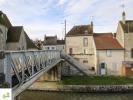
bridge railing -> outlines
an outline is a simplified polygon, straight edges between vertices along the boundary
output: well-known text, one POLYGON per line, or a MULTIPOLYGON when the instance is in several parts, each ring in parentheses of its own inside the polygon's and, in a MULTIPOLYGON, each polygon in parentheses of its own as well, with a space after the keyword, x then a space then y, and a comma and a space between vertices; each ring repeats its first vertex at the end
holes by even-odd
POLYGON ((18 86, 19 85, 23 84, 30 79, 37 73, 41 70, 46 68, 49 65, 55 62, 55 61, 60 59, 60 51, 52 50, 45 51, 47 50, 43 51, 42 50, 40 51, 6 51, 5 50, 3 59, 0 59, 1 61, 3 72, 5 75, 5 79, 10 85, 10 87, 14 87, 14 88, 18 86))

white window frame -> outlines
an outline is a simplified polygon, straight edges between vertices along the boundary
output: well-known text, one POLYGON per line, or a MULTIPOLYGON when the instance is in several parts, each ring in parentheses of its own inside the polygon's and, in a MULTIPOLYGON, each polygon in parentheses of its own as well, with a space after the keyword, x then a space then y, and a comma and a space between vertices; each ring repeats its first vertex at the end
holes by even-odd
POLYGON ((112 57, 112 50, 106 50, 106 56, 108 57, 112 57))
POLYGON ((116 73, 117 69, 117 63, 112 63, 112 71, 115 71, 116 73))
POLYGON ((86 38, 83 38, 83 45, 84 47, 88 47, 88 38, 84 37, 86 38))

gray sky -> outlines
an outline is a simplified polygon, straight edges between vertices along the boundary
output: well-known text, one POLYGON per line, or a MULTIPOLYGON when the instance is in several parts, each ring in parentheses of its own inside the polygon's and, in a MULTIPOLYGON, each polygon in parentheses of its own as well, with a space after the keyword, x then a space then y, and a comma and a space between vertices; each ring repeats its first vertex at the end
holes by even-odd
POLYGON ((43 38, 45 34, 50 35, 56 35, 56 33, 59 38, 62 38, 64 35, 64 23, 63 25, 65 18, 67 21, 67 31, 69 31, 74 25, 78 25, 89 24, 93 19, 94 27, 94 31, 97 32, 115 32, 116 30, 118 21, 122 19, 121 15, 123 10, 121 6, 123 3, 125 4, 126 18, 130 20, 133 19, 133 10, 132 12, 133 6, 133 0, 0 0, 0 8, 3 12, 7 14, 13 25, 15 25, 19 26, 23 25, 30 38, 35 39, 43 39, 43 38))

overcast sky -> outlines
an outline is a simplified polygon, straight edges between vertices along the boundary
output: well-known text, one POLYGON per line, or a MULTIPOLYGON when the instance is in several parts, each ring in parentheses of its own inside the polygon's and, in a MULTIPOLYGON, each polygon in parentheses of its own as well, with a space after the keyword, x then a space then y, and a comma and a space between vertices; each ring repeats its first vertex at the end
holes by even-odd
POLYGON ((63 25, 65 18, 67 21, 67 31, 68 31, 75 25, 79 25, 90 24, 91 20, 93 21, 94 25, 94 31, 97 32, 115 32, 116 30, 118 21, 122 19, 121 14, 123 10, 121 6, 124 2, 125 6, 126 16, 127 19, 133 19, 133 0, 83 0, 0 0, 0 10, 2 10, 8 17, 13 25, 22 26, 24 26, 25 29, 30 38, 35 39, 43 39, 45 34, 48 35, 53 35, 53 36, 57 34, 58 37, 61 38, 64 36, 64 23, 63 25))

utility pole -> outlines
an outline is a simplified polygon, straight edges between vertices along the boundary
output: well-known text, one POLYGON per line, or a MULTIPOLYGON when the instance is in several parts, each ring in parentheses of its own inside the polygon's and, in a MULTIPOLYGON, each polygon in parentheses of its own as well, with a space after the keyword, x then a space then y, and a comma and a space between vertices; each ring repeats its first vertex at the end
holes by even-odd
POLYGON ((65 25, 65 37, 66 35, 66 18, 64 23, 65 25))
POLYGON ((65 54, 66 52, 66 18, 64 23, 65 25, 65 38, 64 36, 65 44, 65 54))

